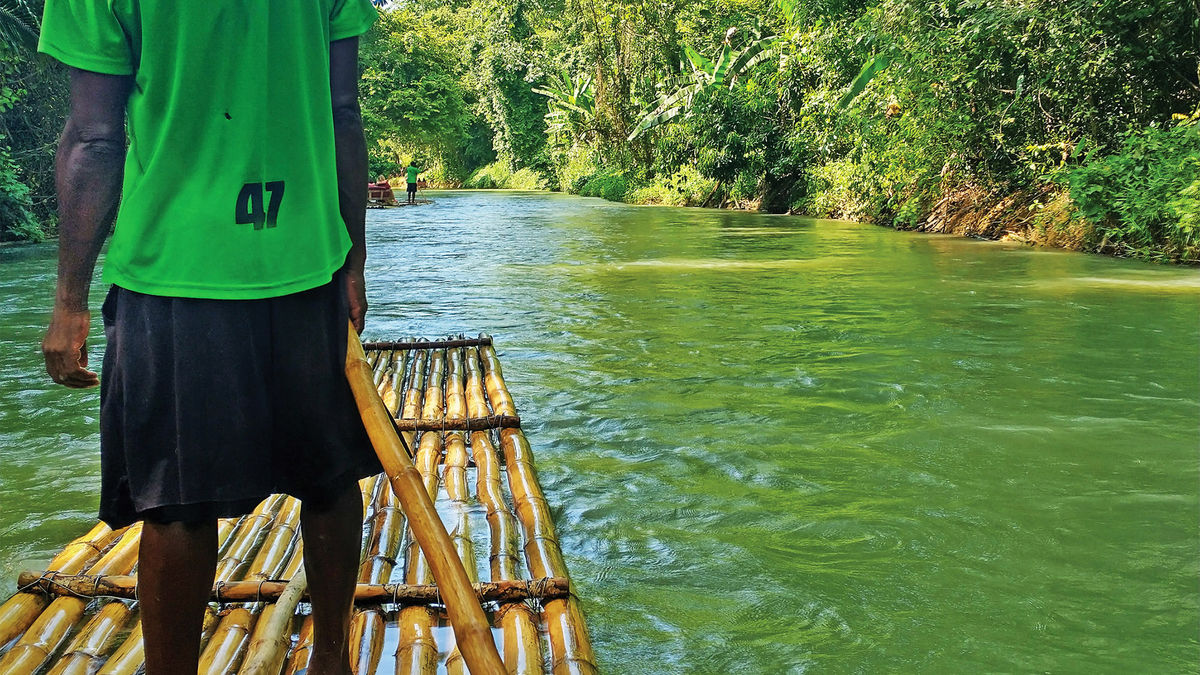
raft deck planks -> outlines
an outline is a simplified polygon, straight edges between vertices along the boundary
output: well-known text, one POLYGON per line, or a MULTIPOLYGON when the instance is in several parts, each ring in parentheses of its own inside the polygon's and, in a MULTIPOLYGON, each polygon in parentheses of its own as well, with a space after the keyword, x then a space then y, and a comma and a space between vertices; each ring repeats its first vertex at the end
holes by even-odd
MULTIPOLYGON (((571 588, 549 508, 536 475, 532 455, 490 337, 410 341, 365 343, 376 385, 413 457, 472 581, 476 581, 509 673, 595 673, 595 660, 583 614, 571 588)), ((0 607, 0 673, 135 673, 142 664, 140 619, 131 598, 139 525, 113 532, 100 523, 51 560, 49 573, 22 574, 22 589, 0 607)), ((435 586, 387 481, 377 476, 362 480, 364 516, 358 596, 351 626, 351 660, 357 674, 465 672, 435 586)), ((221 521, 217 586, 204 629, 201 673, 236 673, 263 644, 287 642, 286 656, 275 672, 301 673, 307 666, 312 626, 305 603, 295 611, 289 635, 261 635, 283 587, 301 567, 303 557, 296 500, 273 494, 247 516, 221 521)))

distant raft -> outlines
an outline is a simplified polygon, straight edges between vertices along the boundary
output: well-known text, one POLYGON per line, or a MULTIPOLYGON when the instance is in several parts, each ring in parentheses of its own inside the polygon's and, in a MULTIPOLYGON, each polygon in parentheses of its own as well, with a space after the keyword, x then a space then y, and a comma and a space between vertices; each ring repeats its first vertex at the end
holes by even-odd
POLYGON ((433 204, 434 200, 419 198, 411 202, 405 200, 401 200, 392 202, 378 202, 372 201, 367 204, 367 209, 388 209, 408 206, 433 204))
MULTIPOLYGON (((588 674, 598 672, 587 628, 558 544, 550 509, 537 478, 532 455, 490 337, 365 343, 376 386, 409 448, 488 616, 508 673, 588 674)), ((0 607, 0 673, 135 675, 144 664, 141 624, 135 599, 137 553, 142 524, 114 531, 101 523, 66 546, 43 570, 21 573, 18 592, 0 607)), ((244 517, 219 521, 220 552, 213 595, 203 626, 201 673, 304 673, 307 667, 312 637, 312 620, 298 584, 287 585, 304 567, 297 500, 273 494, 244 517)), ((365 516, 355 613, 351 625, 351 659, 355 674, 467 672, 431 575, 386 479, 380 475, 360 481, 365 516)))

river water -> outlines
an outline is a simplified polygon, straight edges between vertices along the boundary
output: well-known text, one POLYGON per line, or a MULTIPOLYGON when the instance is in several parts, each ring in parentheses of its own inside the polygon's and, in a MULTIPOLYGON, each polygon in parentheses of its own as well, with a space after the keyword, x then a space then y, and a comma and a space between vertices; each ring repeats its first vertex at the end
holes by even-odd
MULTIPOLYGON (((1193 672, 1200 652, 1200 272, 1086 255, 793 217, 628 205, 543 193, 433 192, 434 205, 369 213, 369 338, 492 333, 528 434, 603 668, 611 673, 958 672, 1193 672)), ((93 522, 98 490, 97 392, 57 389, 43 377, 37 346, 53 291, 52 245, 0 249, 0 591, 11 592, 18 569, 36 568, 93 522)))

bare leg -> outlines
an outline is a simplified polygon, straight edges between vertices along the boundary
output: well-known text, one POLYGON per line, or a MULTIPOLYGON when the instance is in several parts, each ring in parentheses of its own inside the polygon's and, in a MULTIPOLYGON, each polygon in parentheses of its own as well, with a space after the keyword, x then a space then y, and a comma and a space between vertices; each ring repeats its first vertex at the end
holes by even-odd
POLYGON ((138 596, 141 607, 147 675, 172 675, 197 672, 201 631, 205 606, 209 599, 214 578, 217 553, 217 529, 215 521, 197 524, 145 522, 140 544, 138 572, 138 596))
POLYGON ((350 481, 332 502, 320 510, 304 502, 301 515, 304 544, 304 559, 312 605, 314 635, 312 655, 309 665, 308 675, 348 675, 352 672, 349 663, 348 640, 349 622, 358 570, 362 528, 362 504, 356 481, 350 481))

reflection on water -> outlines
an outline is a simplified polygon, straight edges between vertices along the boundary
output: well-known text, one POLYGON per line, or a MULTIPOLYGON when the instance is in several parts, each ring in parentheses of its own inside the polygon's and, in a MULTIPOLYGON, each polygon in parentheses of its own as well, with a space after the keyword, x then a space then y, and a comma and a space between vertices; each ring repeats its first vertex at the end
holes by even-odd
MULTIPOLYGON (((1181 672, 1194 668, 1199 614, 1197 439, 1200 275, 1197 271, 835 222, 715 211, 635 207, 552 194, 438 193, 432 206, 370 212, 369 338, 494 333, 560 526, 560 536, 607 673, 1085 671, 1181 672)), ((52 249, 0 252, 0 448, 0 569, 10 589, 18 568, 35 567, 90 522, 96 501, 96 393, 53 389, 43 377, 36 347, 52 285, 52 249)))

